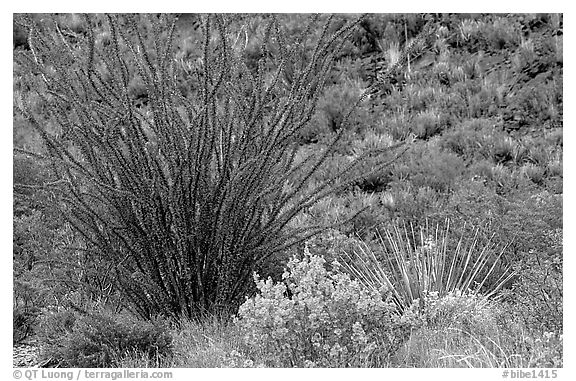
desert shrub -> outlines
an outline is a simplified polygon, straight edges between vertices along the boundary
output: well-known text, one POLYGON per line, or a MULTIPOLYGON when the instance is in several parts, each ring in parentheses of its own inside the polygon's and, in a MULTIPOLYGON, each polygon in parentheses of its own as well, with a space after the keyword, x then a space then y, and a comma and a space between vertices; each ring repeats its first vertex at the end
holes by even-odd
POLYGON ((504 346, 508 346, 510 355, 508 355, 510 367, 537 368, 563 368, 563 355, 564 351, 563 334, 558 332, 542 331, 517 331, 507 337, 503 335, 504 339, 501 340, 504 346))
POLYGON ((469 76, 466 71, 463 65, 459 65, 455 63, 449 63, 449 62, 442 65, 436 65, 433 70, 439 78, 446 76, 445 81, 451 84, 459 82, 465 82, 466 80, 470 80, 469 76))
POLYGON ((515 157, 517 143, 510 137, 505 137, 507 138, 497 140, 492 147, 492 157, 495 163, 500 164, 505 163, 514 159, 515 157))
POLYGON ((66 237, 65 229, 54 226, 54 221, 49 221, 41 211, 32 209, 25 214, 21 214, 13 217, 13 340, 17 342, 25 339, 34 333, 38 316, 43 308, 58 299, 73 287, 70 283, 58 283, 57 277, 61 272, 56 263, 61 250, 62 238, 66 237))
MULTIPOLYGON (((318 102, 317 109, 318 115, 315 116, 316 128, 319 129, 317 139, 322 135, 331 132, 335 132, 342 128, 343 123, 349 110, 349 105, 355 102, 362 93, 363 87, 359 81, 353 81, 349 80, 344 82, 327 87, 324 91, 318 102)), ((353 115, 346 127, 353 131, 366 127, 360 123, 368 118, 368 114, 365 109, 361 108, 353 115)))
POLYGON ((524 338, 524 344, 527 348, 526 353, 524 353, 519 357, 523 359, 522 363, 522 367, 539 368, 547 367, 556 368, 563 368, 563 356, 564 350, 563 335, 562 333, 546 331, 540 334, 534 334, 530 337, 524 338))
POLYGON ((392 168, 393 178, 395 182, 405 181, 409 181, 413 187, 418 188, 427 186, 436 191, 441 192, 450 192, 455 182, 463 173, 465 169, 464 161, 458 156, 453 153, 438 147, 438 144, 423 144, 414 145, 413 149, 409 150, 392 168))
POLYGON ((523 320, 527 328, 540 330, 557 331, 562 325, 562 271, 563 265, 562 226, 562 196, 545 191, 536 192, 525 185, 519 190, 510 193, 507 198, 498 195, 495 189, 490 189, 487 185, 477 181, 469 181, 461 184, 451 197, 444 213, 450 213, 453 218, 462 219, 478 226, 483 225, 490 226, 490 231, 496 233, 495 240, 511 240, 507 254, 507 262, 513 264, 517 275, 510 286, 515 291, 506 297, 519 312, 517 319, 523 320))
POLYGON ((553 155, 557 148, 548 144, 545 140, 541 139, 524 139, 524 144, 528 147, 526 156, 530 164, 538 166, 545 166, 553 155))
POLYGON ((411 328, 420 323, 418 318, 408 311, 404 316, 397 315, 393 304, 380 292, 367 290, 358 282, 350 279, 347 275, 326 270, 323 258, 306 254, 302 260, 292 258, 283 277, 283 282, 277 283, 256 279, 259 293, 241 305, 236 323, 244 330, 244 342, 251 350, 269 354, 269 365, 305 367, 317 366, 324 367, 367 366, 371 365, 382 366, 408 336, 411 328))
POLYGON ((509 49, 519 46, 521 37, 517 25, 512 21, 505 17, 497 17, 493 23, 480 23, 479 32, 483 37, 488 45, 494 49, 494 50, 509 49))
MULTIPOLYGON (((373 129, 366 129, 360 137, 351 141, 348 147, 351 156, 353 157, 361 155, 365 151, 382 149, 391 146, 395 143, 391 136, 385 133, 380 133, 373 129)), ((392 179, 390 169, 388 168, 382 168, 382 170, 369 172, 364 176, 360 173, 357 174, 360 176, 359 180, 353 184, 355 188, 367 193, 379 192, 385 190, 389 183, 392 179)))
POLYGON ((295 224, 304 223, 308 223, 311 221, 324 222, 330 224, 331 228, 337 229, 347 235, 358 235, 362 237, 370 235, 373 227, 387 220, 388 214, 386 211, 386 195, 379 193, 367 193, 363 191, 354 191, 343 195, 331 197, 323 200, 295 219, 295 224))
POLYGON ((429 107, 434 105, 438 96, 441 91, 433 87, 423 87, 416 85, 412 85, 405 88, 402 95, 408 98, 401 104, 407 104, 407 112, 411 112, 416 113, 421 112, 425 112, 429 107))
POLYGON ((417 138, 426 140, 435 135, 441 132, 446 126, 447 120, 445 115, 437 112, 431 111, 418 113, 411 122, 411 130, 417 138))
POLYGON ((487 159, 497 163, 505 163, 513 160, 517 162, 524 160, 527 153, 520 142, 513 139, 506 133, 498 129, 495 123, 489 119, 471 119, 462 122, 454 128, 448 131, 443 134, 439 143, 440 146, 453 152, 466 159, 472 160, 487 159))
MULTIPOLYGON (((47 214, 51 212, 45 206, 52 200, 51 195, 43 192, 39 189, 43 183, 51 181, 47 168, 32 157, 28 157, 24 155, 15 154, 13 160, 13 215, 16 219, 24 214, 29 215, 36 211, 43 211, 47 214)), ((55 213, 51 213, 53 217, 55 213)))
POLYGON ((470 178, 483 181, 487 187, 497 192, 498 195, 505 195, 515 192, 518 187, 522 186, 529 181, 523 177, 512 167, 501 164, 495 164, 489 160, 483 160, 472 163, 469 167, 468 170, 470 178))
POLYGON ((549 254, 538 252, 534 249, 530 249, 516 265, 516 271, 519 275, 507 296, 506 300, 510 303, 510 307, 518 320, 523 322, 527 329, 539 332, 561 332, 563 328, 563 268, 562 247, 562 229, 543 231, 540 235, 548 246, 549 254))
POLYGON ((43 299, 42 290, 37 287, 34 283, 15 279, 13 284, 13 343, 15 344, 25 340, 34 334, 38 319, 41 312, 41 308, 45 303, 43 299))
MULTIPOLYGON (((236 308, 252 289, 251 272, 265 266, 269 259, 322 230, 325 226, 301 226, 287 231, 288 224, 299 212, 356 181, 356 174, 383 168, 385 152, 380 152, 381 164, 362 171, 367 157, 376 153, 363 153, 343 167, 336 176, 310 187, 312 175, 328 161, 347 128, 343 128, 319 151, 297 166, 294 162, 300 134, 312 118, 335 58, 359 21, 335 24, 333 18, 323 16, 318 39, 311 38, 319 17, 314 16, 298 38, 288 41, 276 16, 267 17, 260 46, 263 53, 254 69, 234 42, 239 32, 228 28, 233 15, 203 16, 202 58, 189 68, 198 78, 199 89, 184 98, 175 80, 181 69, 173 59, 174 16, 128 15, 87 16, 83 34, 74 34, 74 42, 61 35, 50 18, 36 19, 24 15, 17 20, 29 31, 32 50, 15 56, 23 84, 16 91, 17 107, 42 137, 48 151, 39 157, 50 164, 56 181, 45 186, 63 198, 55 205, 79 234, 89 242, 92 255, 113 264, 116 285, 134 310, 145 318, 159 313, 189 316, 236 308), (45 113, 57 124, 57 131, 46 130, 32 107, 37 97, 50 106, 45 113), (97 44, 94 36, 103 31, 111 33, 107 44, 97 44), (288 69, 293 70, 293 83, 287 87, 282 78, 288 69), (143 109, 134 97, 145 95, 148 101, 143 109), (300 58, 309 54, 309 62, 300 58), (309 43, 315 46, 310 55, 309 43)), ((357 99, 339 124, 343 124, 362 99, 357 99)))
POLYGON ((500 344, 500 320, 501 309, 497 303, 479 295, 459 292, 451 292, 441 297, 438 293, 434 292, 427 295, 423 315, 425 322, 424 326, 412 334, 410 339, 396 355, 394 361, 397 366, 416 367, 487 367, 510 366, 500 344))
POLYGON ((467 99, 468 109, 468 117, 473 118, 481 118, 492 117, 498 115, 499 107, 502 101, 498 83, 489 82, 482 85, 479 91, 470 94, 467 99))
POLYGON ((538 185, 543 184, 545 173, 545 169, 537 165, 531 163, 527 163, 522 166, 521 171, 522 175, 533 182, 538 185))
MULTIPOLYGON (((534 184, 521 184, 520 189, 513 190, 505 197, 501 195, 487 182, 475 180, 460 180, 454 191, 450 196, 443 211, 435 211, 440 216, 446 216, 470 223, 475 226, 490 226, 491 231, 496 234, 499 240, 511 240, 509 257, 511 261, 526 260, 530 251, 542 258, 561 258, 562 254, 561 246, 552 239, 555 231, 562 228, 562 196, 536 188, 534 184)), ((452 224, 458 230, 459 224, 452 224)))
POLYGON ((499 303, 498 324, 499 335, 496 341, 501 348, 500 352, 506 357, 505 367, 531 367, 540 368, 551 367, 555 368, 563 366, 563 331, 550 326, 531 324, 529 316, 533 313, 540 314, 542 312, 531 311, 526 308, 518 308, 518 305, 514 305, 514 297, 509 300, 505 298, 499 303))
POLYGON ((552 159, 548 164, 546 170, 546 174, 549 176, 562 178, 563 176, 563 166, 561 161, 559 160, 552 159))
POLYGON ((498 300, 489 300, 481 296, 462 293, 453 293, 443 297, 433 294, 427 295, 428 301, 425 312, 425 325, 411 335, 410 339, 397 353, 393 361, 397 366, 410 367, 467 367, 471 368, 486 367, 538 367, 561 367, 563 363, 562 334, 555 331, 532 330, 525 326, 523 321, 515 315, 511 306, 498 300))
POLYGON ((45 360, 62 367, 116 367, 120 359, 127 354, 135 351, 143 355, 148 359, 153 360, 170 355, 172 351, 172 340, 166 323, 161 320, 142 321, 126 313, 119 314, 104 310, 82 311, 69 310, 65 311, 48 312, 43 316, 38 329, 39 341, 43 343, 41 357, 45 360))
POLYGON ((342 250, 349 250, 359 243, 357 243, 358 238, 353 236, 349 236, 336 229, 330 229, 312 238, 306 242, 306 246, 310 253, 314 255, 323 257, 325 261, 324 266, 329 270, 333 270, 332 264, 336 261, 339 256, 338 253, 342 250))
MULTIPOLYGON (((542 123, 549 120, 555 121, 562 120, 561 109, 562 111, 561 94, 562 90, 557 88, 557 84, 552 81, 548 82, 543 79, 535 79, 534 82, 519 89, 516 94, 510 95, 507 99, 507 112, 511 117, 515 117, 519 123, 523 124, 542 123)), ((542 75, 548 75, 547 73, 542 75)))
POLYGON ((425 296, 426 301, 424 311, 427 327, 437 329, 443 329, 447 328, 458 329, 468 334, 476 336, 494 336, 497 331, 498 313, 495 303, 482 295, 472 293, 457 291, 447 293, 441 297, 436 291, 425 296))
POLYGON ((504 49, 510 49, 519 46, 521 38, 519 31, 519 25, 505 17, 495 16, 493 20, 487 21, 471 19, 465 19, 460 21, 458 27, 458 39, 466 43, 466 46, 490 50, 491 51, 496 51, 504 49))
MULTIPOLYGON (((208 319, 205 319, 201 322, 187 319, 181 320, 176 328, 171 331, 173 339, 173 355, 165 359, 161 366, 166 367, 207 368, 241 368, 260 367, 265 364, 257 357, 250 357, 244 345, 240 329, 226 316, 220 317, 212 316, 208 319)), ((122 360, 122 366, 139 367, 146 365, 145 360, 141 354, 135 353, 127 356, 122 360)))
POLYGON ((32 211, 30 214, 14 217, 13 222, 13 265, 14 275, 17 279, 24 273, 33 269, 37 261, 46 258, 48 253, 52 251, 55 245, 54 241, 56 237, 55 231, 48 226, 44 216, 40 211, 32 211))
MULTIPOLYGON (((405 182, 395 181, 388 187, 386 191, 379 194, 379 204, 378 212, 383 217, 378 220, 384 223, 392 221, 398 218, 408 221, 420 221, 430 214, 439 209, 443 209, 447 195, 427 186, 416 188, 409 182, 405 182)), ((374 224, 366 227, 369 233, 374 231, 374 227, 379 226, 379 224, 374 224)))
MULTIPOLYGON (((14 291, 15 301, 20 300, 20 296, 25 300, 24 304, 30 304, 39 309, 51 306, 56 307, 66 305, 70 297, 81 294, 86 301, 97 300, 104 302, 119 303, 117 296, 112 286, 114 275, 111 270, 111 264, 99 258, 91 258, 89 249, 69 225, 45 212, 35 211, 30 214, 14 217, 13 248, 13 260, 14 291), (25 293, 20 295, 20 286, 24 286, 25 293)), ((19 305, 20 301, 15 304, 15 308, 19 305)))
POLYGON ((512 173, 507 167, 501 164, 496 164, 498 165, 492 167, 490 173, 490 178, 499 188, 509 189, 517 185, 516 177, 512 173))
POLYGON ((398 140, 406 139, 410 134, 410 129, 409 127, 410 119, 408 115, 404 113, 395 113, 392 116, 381 121, 377 128, 382 131, 390 135, 393 139, 398 140))

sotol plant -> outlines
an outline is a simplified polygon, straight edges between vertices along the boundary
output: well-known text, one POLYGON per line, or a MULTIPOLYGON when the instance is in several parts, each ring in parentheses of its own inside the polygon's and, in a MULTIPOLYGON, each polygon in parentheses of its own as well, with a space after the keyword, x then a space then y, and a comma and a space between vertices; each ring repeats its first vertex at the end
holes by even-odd
MULTIPOLYGON (((148 317, 158 313, 191 317, 239 305, 249 290, 253 272, 265 265, 272 256, 324 229, 324 225, 297 227, 288 232, 292 219, 309 206, 356 181, 359 173, 366 176, 363 165, 374 152, 360 154, 333 176, 320 183, 311 183, 312 175, 321 169, 333 152, 343 132, 336 134, 331 142, 302 162, 294 162, 298 147, 295 139, 310 121, 330 68, 358 22, 336 23, 333 17, 314 16, 297 40, 287 42, 277 16, 267 16, 261 35, 259 64, 247 66, 234 27, 241 20, 231 15, 203 15, 203 35, 196 49, 202 52, 198 61, 183 64, 172 57, 176 18, 170 15, 88 15, 72 24, 63 21, 67 16, 17 16, 16 21, 28 31, 28 49, 15 54, 15 109, 26 117, 44 141, 45 152, 18 151, 49 163, 55 180, 42 187, 57 197, 51 206, 60 208, 66 219, 85 240, 88 254, 105 258, 113 266, 119 290, 141 316, 148 317), (294 81, 287 86, 281 79, 287 66, 294 70, 294 81), (183 77, 193 89, 183 96, 177 78, 183 77), (311 52, 305 49, 312 38, 316 45, 311 52), (133 91, 137 82, 141 91, 133 91)), ((379 165, 369 167, 374 173, 393 160, 400 143, 379 151, 379 165)), ((362 99, 352 106, 343 123, 362 99)))
POLYGON ((479 229, 474 230, 472 236, 466 237, 464 232, 455 242, 449 234, 450 226, 448 219, 444 225, 429 226, 428 221, 418 229, 411 224, 402 226, 394 225, 390 228, 376 234, 379 240, 377 251, 365 243, 359 243, 356 249, 341 254, 342 267, 369 288, 375 290, 391 290, 399 310, 406 310, 418 300, 423 308, 429 295, 440 297, 455 293, 463 293, 469 295, 481 294, 485 297, 494 296, 515 274, 502 260, 507 246, 500 246, 493 239, 493 235, 489 240, 480 242, 479 237, 479 229))

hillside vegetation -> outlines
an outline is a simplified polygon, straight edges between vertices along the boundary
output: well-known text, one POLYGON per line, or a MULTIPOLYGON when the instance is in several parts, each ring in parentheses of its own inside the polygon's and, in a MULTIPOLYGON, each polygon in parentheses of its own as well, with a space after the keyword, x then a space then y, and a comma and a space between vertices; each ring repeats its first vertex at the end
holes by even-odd
POLYGON ((562 367, 563 53, 563 15, 541 14, 195 15, 117 15, 39 14, 14 16, 13 217, 13 345, 34 347, 43 366, 89 367, 562 367))

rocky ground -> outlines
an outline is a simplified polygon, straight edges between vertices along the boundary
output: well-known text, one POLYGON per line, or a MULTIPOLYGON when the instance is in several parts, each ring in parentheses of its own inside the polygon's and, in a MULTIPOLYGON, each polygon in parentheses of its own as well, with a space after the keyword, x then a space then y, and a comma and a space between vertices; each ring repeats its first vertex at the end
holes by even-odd
POLYGON ((13 346, 13 367, 38 367, 38 362, 39 348, 37 342, 29 341, 31 342, 17 344, 13 346))

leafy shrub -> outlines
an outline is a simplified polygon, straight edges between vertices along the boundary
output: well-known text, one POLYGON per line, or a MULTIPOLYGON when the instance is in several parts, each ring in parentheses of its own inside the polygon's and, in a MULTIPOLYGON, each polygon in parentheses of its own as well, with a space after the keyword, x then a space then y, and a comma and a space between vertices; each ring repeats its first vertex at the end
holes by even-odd
POLYGON ((270 355, 270 364, 278 366, 320 367, 384 365, 389 357, 409 335, 410 329, 420 322, 408 310, 404 316, 397 315, 393 304, 378 291, 368 291, 358 282, 350 279, 347 275, 326 270, 323 257, 310 255, 305 252, 305 257, 301 260, 294 258, 289 262, 281 283, 256 279, 259 293, 241 305, 236 323, 244 330, 244 342, 253 351, 261 351, 270 355))
POLYGON ((88 312, 68 311, 59 311, 45 314, 38 329, 39 341, 43 343, 41 358, 64 367, 116 367, 120 359, 128 353, 136 351, 151 360, 172 354, 172 340, 166 324, 161 320, 143 321, 126 314, 117 314, 110 311, 92 311, 88 312))

